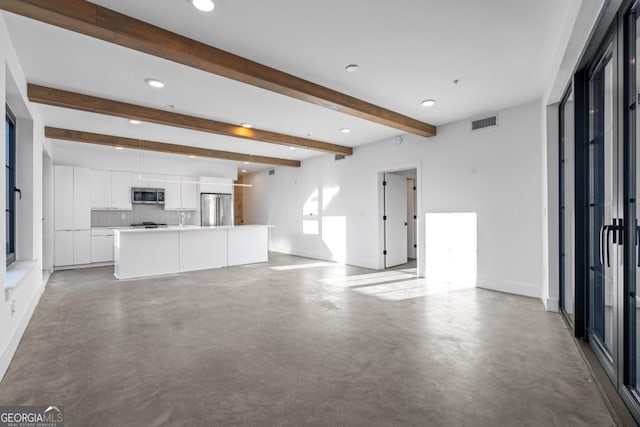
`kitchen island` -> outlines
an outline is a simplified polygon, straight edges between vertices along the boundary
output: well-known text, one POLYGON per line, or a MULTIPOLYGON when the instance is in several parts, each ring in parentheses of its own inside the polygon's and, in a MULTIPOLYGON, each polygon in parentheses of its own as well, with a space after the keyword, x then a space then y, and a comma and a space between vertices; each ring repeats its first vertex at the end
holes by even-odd
POLYGON ((114 235, 114 274, 117 279, 126 279, 168 274, 264 262, 268 260, 268 225, 243 225, 241 226, 214 226, 210 227, 190 226, 171 226, 164 228, 116 229, 114 235))

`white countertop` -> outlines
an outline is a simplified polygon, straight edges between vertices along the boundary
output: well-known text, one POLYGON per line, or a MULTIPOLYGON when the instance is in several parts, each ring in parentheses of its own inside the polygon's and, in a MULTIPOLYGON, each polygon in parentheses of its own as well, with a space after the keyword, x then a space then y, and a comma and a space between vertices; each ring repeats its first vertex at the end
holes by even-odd
POLYGON ((225 229, 238 229, 260 227, 273 227, 273 225, 261 225, 249 225, 227 226, 206 226, 186 225, 182 226, 178 225, 171 225, 166 227, 150 228, 114 228, 114 231, 118 233, 126 233, 169 232, 192 231, 222 230, 225 229))

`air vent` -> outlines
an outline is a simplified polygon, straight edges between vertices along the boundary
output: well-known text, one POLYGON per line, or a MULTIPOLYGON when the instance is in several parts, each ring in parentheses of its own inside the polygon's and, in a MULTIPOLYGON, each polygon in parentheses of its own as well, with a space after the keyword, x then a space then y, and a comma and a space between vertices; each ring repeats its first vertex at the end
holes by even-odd
POLYGON ((489 127, 492 127, 497 125, 497 116, 493 116, 489 117, 473 121, 472 122, 472 130, 477 130, 489 127))
POLYGON ((345 155, 341 155, 337 154, 336 156, 335 154, 335 161, 341 160, 345 158, 346 157, 345 155))
POLYGON ((268 171, 268 175, 274 175, 275 173, 275 169, 271 169, 268 171))

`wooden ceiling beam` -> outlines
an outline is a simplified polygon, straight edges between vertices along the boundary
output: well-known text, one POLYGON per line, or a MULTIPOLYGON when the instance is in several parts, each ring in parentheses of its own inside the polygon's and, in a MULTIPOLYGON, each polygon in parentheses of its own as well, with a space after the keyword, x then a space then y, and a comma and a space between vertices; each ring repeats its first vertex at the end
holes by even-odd
POLYGON ((30 101, 43 104, 130 119, 193 130, 252 140, 321 151, 336 154, 351 155, 353 151, 350 147, 253 128, 249 129, 244 127, 203 118, 165 111, 87 95, 32 84, 28 84, 27 94, 30 101))
POLYGON ((183 155, 262 164, 293 167, 300 167, 301 162, 296 160, 269 157, 230 152, 196 147, 123 137, 50 127, 45 127, 45 137, 52 139, 86 143, 108 146, 183 155))
POLYGON ((0 9, 142 52, 271 91, 360 118, 407 132, 427 137, 435 136, 436 128, 432 125, 370 103, 244 58, 108 9, 82 0, 0 0, 0 9))

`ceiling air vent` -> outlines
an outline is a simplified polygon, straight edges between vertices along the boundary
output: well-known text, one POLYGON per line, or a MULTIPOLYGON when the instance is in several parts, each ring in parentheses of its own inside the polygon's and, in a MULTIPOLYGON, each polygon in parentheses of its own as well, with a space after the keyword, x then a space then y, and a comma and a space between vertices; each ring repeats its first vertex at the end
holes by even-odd
POLYGON ((489 117, 473 121, 472 122, 472 130, 477 130, 489 127, 497 126, 497 116, 492 116, 490 117, 489 117))
POLYGON ((347 156, 343 155, 337 154, 335 156, 335 161, 341 160, 345 158, 347 156))
POLYGON ((275 169, 271 169, 268 171, 268 175, 274 175, 275 173, 275 169))

